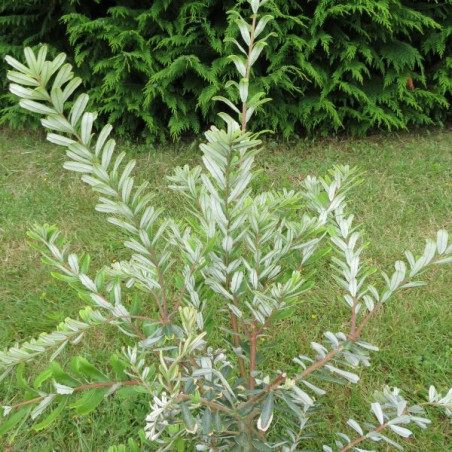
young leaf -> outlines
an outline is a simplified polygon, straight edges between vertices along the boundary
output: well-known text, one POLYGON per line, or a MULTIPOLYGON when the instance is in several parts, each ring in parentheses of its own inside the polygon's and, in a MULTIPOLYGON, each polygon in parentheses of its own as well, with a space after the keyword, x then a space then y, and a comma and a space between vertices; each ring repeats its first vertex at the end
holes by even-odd
POLYGON ((230 55, 232 56, 227 57, 233 61, 239 73, 242 77, 246 77, 246 66, 242 58, 236 55, 230 55))
POLYGON ((398 425, 390 424, 389 426, 391 430, 395 432, 398 435, 404 438, 407 438, 412 435, 412 433, 409 429, 402 427, 398 425))
POLYGON ((382 408, 380 404, 381 403, 376 402, 371 404, 371 409, 375 415, 380 425, 382 425, 384 422, 384 418, 382 408))

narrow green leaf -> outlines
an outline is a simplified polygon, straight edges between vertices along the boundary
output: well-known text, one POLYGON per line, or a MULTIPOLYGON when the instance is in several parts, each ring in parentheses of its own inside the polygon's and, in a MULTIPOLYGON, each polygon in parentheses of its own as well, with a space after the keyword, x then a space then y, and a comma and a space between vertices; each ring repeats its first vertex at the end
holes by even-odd
POLYGON ((181 407, 183 420, 185 425, 185 427, 188 433, 195 433, 197 430, 198 425, 197 425, 196 421, 186 403, 181 403, 181 407))
POLYGON ((291 317, 295 314, 296 310, 295 306, 290 308, 278 311, 272 316, 273 320, 280 320, 291 317))
POLYGON ((66 58, 66 54, 62 53, 61 53, 57 55, 57 57, 51 62, 50 75, 51 75, 57 71, 63 64, 66 58))
POLYGON ((13 428, 21 421, 28 416, 33 407, 32 406, 28 406, 21 409, 12 415, 9 416, 6 421, 1 424, 0 427, 0 436, 1 436, 7 433, 13 428))
POLYGON ((113 353, 110 357, 109 361, 111 366, 116 374, 118 380, 126 380, 128 375, 124 372, 127 367, 127 364, 121 360, 119 356, 113 353))
POLYGON ((217 100, 222 102, 229 106, 232 109, 237 113, 240 114, 240 112, 238 108, 228 99, 222 96, 215 96, 211 99, 213 100, 217 100))
POLYGON ((58 397, 62 397, 62 399, 58 405, 45 419, 38 423, 33 426, 33 430, 38 431, 42 430, 49 426, 55 419, 57 419, 65 407, 69 399, 69 397, 64 396, 60 396, 58 397))
POLYGON ((41 122, 44 127, 58 132, 65 133, 73 133, 74 130, 70 123, 61 115, 57 114, 58 115, 49 115, 45 118, 41 119, 41 122))
POLYGON ((80 386, 81 382, 71 376, 65 372, 62 368, 56 361, 52 361, 49 366, 49 369, 51 369, 55 381, 66 386, 75 387, 80 386))
POLYGON ((207 435, 206 436, 210 434, 212 429, 212 415, 209 407, 207 407, 204 412, 202 418, 201 422, 202 430, 203 435, 207 435))
POLYGON ((36 390, 40 388, 43 382, 47 380, 52 377, 53 373, 51 369, 49 368, 39 374, 35 379, 33 383, 33 385, 36 390))
POLYGON ((257 428, 262 431, 266 432, 272 422, 273 416, 274 402, 273 398, 273 394, 274 393, 270 392, 266 399, 262 408, 262 411, 257 423, 257 428))
POLYGON ((18 365, 16 372, 16 380, 19 386, 22 388, 26 390, 30 390, 31 388, 27 381, 24 379, 23 374, 25 366, 25 362, 24 364, 23 362, 18 365))
POLYGON ((94 381, 99 382, 106 382, 110 380, 106 375, 101 372, 83 357, 75 357, 74 363, 75 361, 75 368, 78 373, 84 377, 88 377, 94 381))
POLYGON ((104 399, 105 394, 108 392, 109 388, 98 388, 89 390, 79 399, 77 401, 70 405, 70 408, 74 408, 77 414, 83 415, 87 415, 97 407, 104 399))

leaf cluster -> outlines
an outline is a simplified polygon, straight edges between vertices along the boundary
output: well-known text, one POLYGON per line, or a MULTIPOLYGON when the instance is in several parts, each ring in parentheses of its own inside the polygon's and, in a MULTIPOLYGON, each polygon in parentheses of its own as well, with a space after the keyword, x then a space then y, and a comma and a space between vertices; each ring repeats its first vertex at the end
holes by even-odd
MULTIPOLYGON (((110 136, 113 128, 109 123, 96 132, 97 114, 89 111, 89 95, 75 93, 81 83, 62 53, 51 59, 45 46, 36 53, 29 47, 24 49, 25 64, 8 55, 10 92, 19 98, 19 106, 40 116, 49 141, 66 149, 65 169, 76 172, 100 196, 96 209, 118 228, 128 253, 124 260, 93 270, 88 254, 73 254, 55 226, 35 226, 28 235, 55 277, 69 285, 85 304, 77 319, 66 318, 55 330, 0 352, 1 380, 17 366, 16 379, 22 390, 22 401, 3 405, 0 434, 10 434, 10 443, 25 424, 38 431, 49 426, 67 408, 83 416, 93 411, 105 398, 133 395, 148 405, 148 415, 141 422, 140 439, 152 450, 294 451, 313 446, 307 429, 315 429, 323 413, 320 398, 327 393, 327 383, 358 384, 362 367, 370 367, 371 353, 379 350, 366 339, 366 327, 397 293, 423 284, 419 277, 427 268, 452 262, 452 248, 447 231, 439 230, 435 240, 429 239, 421 256, 406 251, 406 260, 396 260, 393 272, 374 279, 377 270, 365 260, 363 238, 346 203, 350 192, 361 180, 357 169, 339 165, 323 177, 306 177, 300 189, 256 193, 252 187, 255 157, 261 150, 260 134, 248 131, 248 122, 265 100, 264 93, 250 90, 249 81, 258 56, 269 44, 271 35, 261 34, 273 17, 259 13, 266 0, 250 0, 251 22, 236 12, 231 15, 238 25, 243 42, 232 42, 246 56, 231 55, 240 80, 229 84, 232 96, 220 98, 234 113, 219 113, 223 128, 210 127, 200 147, 204 168, 177 168, 169 180, 170 188, 181 195, 188 215, 176 220, 157 207, 146 183, 137 183, 133 173, 135 161, 126 162, 125 153, 115 154, 115 142, 110 136), (322 338, 310 342, 312 352, 294 357, 281 371, 270 368, 265 361, 267 350, 260 340, 271 333, 277 321, 295 314, 300 303, 308 301, 316 266, 324 264, 330 256, 331 274, 346 314, 340 331, 325 331, 322 338), (115 327, 122 349, 113 351, 108 363, 93 364, 85 356, 76 356, 64 366, 54 360, 63 350, 82 341, 87 331, 108 326, 115 327), (46 357, 50 364, 31 382, 24 375, 24 367, 46 357)), ((400 449, 397 439, 411 437, 410 423, 424 429, 430 423, 422 406, 429 405, 452 415, 452 389, 443 397, 432 385, 426 402, 409 403, 396 387, 378 392, 370 408, 378 424, 347 420, 356 437, 339 432, 336 446, 339 451, 362 450, 358 443, 383 441, 400 449)), ((131 438, 129 448, 136 451, 136 442, 131 438)), ((111 450, 124 450, 124 444, 111 450)), ((323 451, 334 450, 326 444, 323 451)))
MULTIPOLYGON (((405 129, 411 126, 447 123, 450 110, 452 69, 451 62, 452 2, 410 2, 398 0, 360 1, 346 4, 327 0, 304 2, 273 0, 267 9, 278 20, 269 24, 269 30, 279 35, 260 50, 263 54, 253 67, 255 93, 263 91, 274 101, 261 107, 266 112, 253 122, 255 129, 269 128, 286 137, 296 134, 333 134, 341 132, 360 134, 376 129, 405 129)), ((196 134, 212 123, 218 124, 219 106, 212 100, 216 96, 236 97, 225 85, 234 68, 229 58, 239 23, 235 20, 226 20, 225 12, 232 9, 243 16, 245 3, 228 0, 178 3, 166 0, 153 1, 151 6, 137 0, 106 2, 54 1, 50 9, 40 0, 25 3, 0 1, 2 32, 0 52, 18 57, 23 45, 35 45, 44 42, 52 43, 52 50, 66 52, 103 119, 115 125, 117 133, 162 140, 196 134)), ((26 121, 13 104, 11 96, 5 93, 1 96, 2 122, 18 127, 26 121)))

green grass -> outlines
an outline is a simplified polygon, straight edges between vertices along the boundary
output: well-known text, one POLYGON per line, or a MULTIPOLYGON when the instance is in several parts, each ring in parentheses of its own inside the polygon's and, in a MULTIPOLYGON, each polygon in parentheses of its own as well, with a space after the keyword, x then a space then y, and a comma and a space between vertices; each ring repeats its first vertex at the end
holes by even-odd
MULTIPOLYGON (((75 316, 83 304, 64 284, 53 279, 37 254, 26 245, 26 232, 34 222, 57 224, 70 240, 74 249, 89 251, 97 267, 109 262, 121 253, 120 243, 113 227, 106 222, 104 216, 94 211, 96 197, 75 175, 62 169, 65 158, 61 149, 46 143, 41 135, 19 135, 7 130, 0 131, 0 349, 51 328, 67 316, 75 316)), ((257 190, 297 186, 307 174, 322 175, 335 163, 355 165, 366 172, 366 182, 354 191, 349 201, 349 208, 363 226, 366 239, 371 243, 365 255, 382 270, 390 270, 393 262, 402 256, 405 249, 421 252, 425 238, 433 236, 440 227, 452 231, 452 131, 435 132, 418 135, 396 135, 358 140, 279 143, 269 142, 257 165, 265 169, 253 184, 257 190)), ((348 431, 344 425, 349 416, 364 421, 368 415, 368 401, 373 391, 389 384, 425 396, 428 386, 433 383, 444 392, 452 380, 451 365, 452 347, 450 329, 452 318, 450 269, 436 268, 427 274, 428 287, 410 290, 392 301, 368 328, 366 337, 382 350, 372 356, 372 368, 361 370, 362 380, 358 386, 333 387, 323 402, 331 408, 332 417, 320 420, 326 439, 331 439, 331 431, 348 431)), ((111 399, 86 419, 66 413, 48 432, 18 434, 11 444, 3 443, 6 451, 97 451, 126 440, 129 432, 141 427, 147 407, 134 400, 111 399)), ((325 284, 319 284, 307 295, 296 316, 280 324, 270 338, 283 346, 267 357, 271 368, 288 368, 294 355, 308 352, 310 340, 318 340, 326 329, 339 330, 346 317, 332 280, 327 279, 325 284)), ((200 163, 200 152, 181 145, 150 150, 143 146, 122 145, 137 160, 141 175, 151 182, 161 204, 167 206, 168 213, 177 212, 179 200, 165 188, 164 178, 175 165, 200 163)), ((408 451, 425 451, 440 452, 450 450, 450 424, 446 418, 429 409, 433 424, 426 433, 415 430, 415 439, 403 441, 408 451)), ((89 335, 83 350, 100 362, 114 339, 113 331, 89 335)), ((6 382, 0 389, 0 405, 15 392, 15 384, 6 382)))

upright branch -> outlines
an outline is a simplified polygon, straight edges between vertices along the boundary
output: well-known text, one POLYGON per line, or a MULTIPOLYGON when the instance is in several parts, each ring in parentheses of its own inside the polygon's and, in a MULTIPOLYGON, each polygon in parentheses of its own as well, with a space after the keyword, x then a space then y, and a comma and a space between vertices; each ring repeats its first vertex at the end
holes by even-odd
MULTIPOLYGON (((248 80, 249 82, 251 70, 252 64, 252 54, 254 46, 255 33, 257 17, 256 12, 252 16, 252 21, 251 25, 248 49, 247 56, 246 72, 244 77, 245 81, 242 83, 246 84, 248 80)), ((247 103, 245 98, 242 103, 241 126, 242 132, 246 132, 247 120, 247 103)))
MULTIPOLYGON (((422 284, 414 278, 428 266, 452 262, 452 250, 446 231, 439 231, 435 240, 429 240, 421 258, 406 252, 407 261, 397 261, 392 276, 382 273, 386 285, 379 291, 366 281, 375 270, 366 266, 361 257, 364 247, 350 216, 344 215, 346 193, 357 183, 356 170, 346 166, 335 166, 325 178, 306 177, 303 192, 267 190, 255 195, 251 182, 256 174, 252 167, 262 141, 246 129, 255 110, 267 100, 261 92, 248 95, 252 68, 272 33, 259 38, 272 16, 258 14, 266 0, 249 0, 252 12, 250 24, 236 12, 231 12, 245 44, 232 40, 242 55, 230 55, 240 77, 226 85, 236 89, 241 103, 219 97, 237 116, 221 113, 225 128, 211 127, 205 134, 206 141, 200 145, 204 168, 177 168, 169 186, 190 199, 190 217, 162 218, 163 211, 153 207, 146 183, 136 187, 132 174, 134 162, 123 164, 124 154, 114 155, 115 141, 109 138, 113 126, 107 125, 97 134, 92 133, 97 114, 86 111, 88 95, 71 96, 82 81, 74 76, 63 54, 48 62, 44 46, 37 53, 25 48, 26 65, 8 56, 5 60, 15 69, 9 72, 10 90, 20 98, 20 106, 43 116, 42 125, 51 131, 48 140, 67 149, 65 168, 82 174, 82 180, 101 195, 96 210, 108 214, 108 220, 128 235, 124 244, 131 252, 130 259, 105 266, 92 278, 88 276, 89 256, 69 255, 54 226, 35 227, 29 234, 46 262, 56 270, 53 275, 76 289, 87 306, 80 311, 80 320, 66 319, 50 333, 0 352, 0 381, 16 364, 18 385, 26 388, 26 401, 2 406, 0 434, 16 431, 31 420, 36 431, 46 427, 60 415, 70 397, 76 400, 68 406, 80 414, 88 414, 110 394, 138 389, 136 395, 150 405, 143 427, 142 447, 151 450, 176 450, 185 444, 191 450, 296 450, 313 447, 303 430, 314 427, 309 418, 321 408, 316 399, 327 391, 313 384, 310 377, 341 383, 358 383, 357 367, 370 365, 369 352, 379 349, 363 340, 364 329, 373 316, 397 291, 422 284), (292 361, 301 368, 290 378, 286 369, 277 372, 259 363, 259 339, 278 321, 294 315, 305 294, 314 285, 309 272, 301 271, 333 249, 333 273, 351 317, 348 333, 326 331, 321 342, 311 342, 315 357, 300 355, 292 361), (112 354, 103 371, 83 357, 76 355, 64 369, 53 359, 68 343, 77 344, 90 329, 109 323, 117 326, 124 348, 112 354), (22 375, 25 363, 56 349, 46 370, 38 375, 31 386, 22 375), (217 316, 226 311, 229 328, 219 328, 217 316), (155 304, 150 313, 148 303, 139 303, 142 293, 155 304), (53 405, 52 411, 39 423, 33 422, 53 405), (122 295, 125 289, 137 296, 130 301, 122 295), (321 244, 330 236, 332 247, 321 244)), ((423 428, 429 422, 420 416, 420 407, 408 407, 397 391, 386 391, 372 407, 379 425, 366 425, 368 433, 352 418, 346 423, 359 434, 354 441, 342 433, 336 445, 343 451, 351 450, 367 439, 390 441, 381 433, 385 428, 405 438, 412 433, 398 424, 413 422, 423 428)), ((452 416, 452 390, 444 397, 430 389, 430 405, 441 407, 452 416)))

